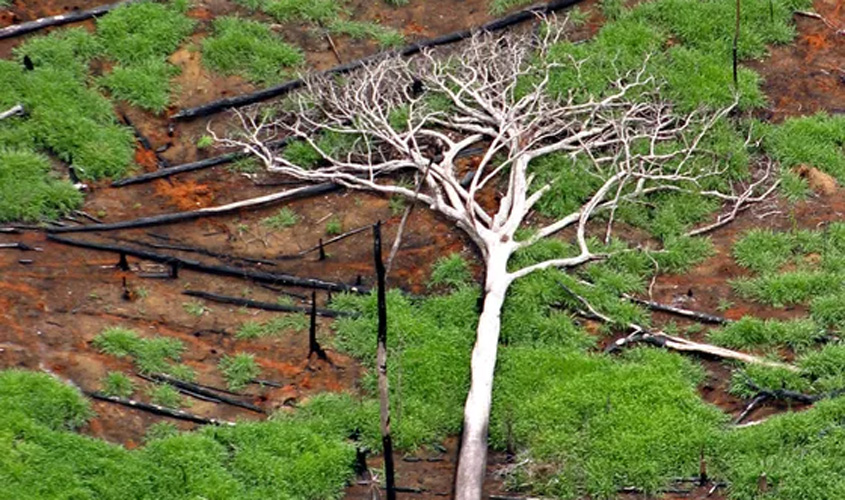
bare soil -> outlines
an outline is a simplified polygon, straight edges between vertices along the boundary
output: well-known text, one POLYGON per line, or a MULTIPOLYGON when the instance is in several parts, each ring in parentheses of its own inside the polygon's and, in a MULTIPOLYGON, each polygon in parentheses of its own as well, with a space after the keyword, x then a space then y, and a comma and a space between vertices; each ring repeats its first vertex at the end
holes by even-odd
MULTIPOLYGON (((21 367, 52 372, 88 391, 98 388, 100 379, 110 370, 133 371, 130 362, 99 354, 89 343, 105 327, 119 325, 135 328, 143 335, 167 335, 186 343, 185 363, 195 369, 202 383, 224 386, 215 365, 224 353, 253 352, 263 370, 262 377, 283 384, 283 388, 249 387, 250 399, 268 410, 284 409, 316 392, 355 390, 362 368, 354 361, 328 348, 331 364, 307 360, 308 340, 303 333, 243 343, 232 336, 244 321, 270 319, 270 313, 208 303, 209 311, 199 316, 190 315, 182 305, 192 301, 183 290, 202 290, 274 302, 279 295, 248 281, 183 271, 178 280, 144 278, 142 274, 165 270, 160 266, 130 258, 130 271, 116 269, 117 255, 49 243, 40 231, 0 236, 0 242, 20 241, 40 249, 37 253, 0 250, 0 368, 21 367), (123 279, 131 292, 124 299, 123 279)), ((218 252, 265 259, 296 253, 325 238, 325 221, 338 216, 345 230, 385 220, 387 245, 392 243, 399 219, 384 197, 345 192, 288 204, 302 219, 294 228, 274 232, 260 222, 278 211, 274 207, 142 230, 78 236, 87 240, 108 242, 145 241, 194 245, 218 252)), ((685 275, 661 275, 653 285, 653 299, 713 313, 723 298, 734 304, 723 314, 731 319, 747 315, 784 318, 807 313, 802 307, 776 309, 745 302, 732 294, 728 281, 743 274, 729 256, 735 237, 751 227, 808 227, 844 218, 845 198, 841 190, 791 207, 775 199, 747 211, 732 224, 711 233, 717 254, 685 275)), ((764 77, 771 120, 818 111, 843 112, 845 86, 841 37, 819 20, 798 16, 798 39, 791 45, 772 49, 771 58, 749 64, 764 77)), ((241 78, 212 75, 201 65, 201 54, 189 47, 199 45, 214 17, 246 11, 226 0, 203 0, 189 14, 201 22, 195 36, 169 59, 182 70, 176 81, 181 90, 171 109, 161 117, 118 104, 116 112, 125 113, 156 148, 167 147, 161 156, 174 165, 219 153, 195 148, 196 140, 206 131, 207 119, 177 124, 171 134, 166 117, 177 109, 255 89, 241 78)), ((279 179, 262 174, 251 178, 220 167, 116 190, 104 182, 92 186, 83 209, 107 222, 223 204, 281 189, 255 185, 279 179)), ((357 0, 350 3, 354 19, 375 20, 403 31, 410 39, 426 38, 489 21, 488 0, 429 0, 398 8, 385 8, 381 2, 357 0)), ((414 211, 390 283, 420 294, 435 259, 453 252, 474 254, 467 240, 421 207, 414 211)), ((348 283, 372 284, 371 238, 366 231, 330 247, 325 262, 311 254, 299 260, 283 260, 262 269, 348 283)), ((441 450, 422 450, 410 456, 396 455, 401 486, 422 490, 402 497, 441 498, 450 496, 457 442, 451 438, 441 450)), ((138 446, 147 428, 162 418, 106 403, 94 402, 97 415, 82 432, 130 447, 138 446)), ((16 0, 9 10, 0 10, 0 26, 103 4, 111 0, 16 0)), ((735 416, 745 404, 727 393, 730 371, 716 360, 704 360, 709 376, 700 389, 703 398, 735 416)), ((325 69, 339 62, 326 41, 301 25, 286 28, 307 51, 309 69, 325 69)), ((255 413, 194 400, 190 412, 221 418, 261 418, 255 413)), ((335 40, 341 60, 348 61, 378 50, 372 43, 339 38, 335 40)), ((507 467, 506 456, 492 453, 485 489, 499 495, 504 486, 497 472, 507 467)), ((842 0, 816 0, 816 10, 838 26, 843 26, 842 0)), ((347 489, 349 499, 373 499, 372 485, 362 482, 347 489)), ((157 169, 155 155, 139 146, 136 157, 141 170, 157 169)), ((595 8, 579 36, 588 36, 604 22, 595 8)), ((721 498, 719 490, 707 497, 709 486, 688 495, 665 494, 662 498, 721 498)), ((6 58, 24 38, 0 41, 0 57, 6 58)), ((320 320, 319 335, 329 347, 330 321, 320 320)), ((763 406, 749 417, 753 420, 785 408, 763 406)), ((684 321, 657 314, 658 325, 672 320, 684 328, 684 321)), ((215 263, 212 258, 180 253, 184 257, 215 263)), ((643 498, 628 493, 619 498, 643 498)), ((186 430, 194 425, 178 422, 186 430)), ((378 456, 369 465, 378 466, 378 456)))

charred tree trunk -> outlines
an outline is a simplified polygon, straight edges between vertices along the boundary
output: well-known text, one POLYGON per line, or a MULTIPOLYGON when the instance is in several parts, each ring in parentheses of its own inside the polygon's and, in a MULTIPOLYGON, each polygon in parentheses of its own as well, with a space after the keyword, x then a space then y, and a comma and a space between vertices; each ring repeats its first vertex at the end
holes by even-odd
POLYGON ((396 494, 392 441, 390 429, 389 390, 389 385, 387 373, 387 319, 385 267, 382 259, 381 238, 381 221, 374 226, 374 255, 378 286, 377 293, 378 326, 377 337, 377 357, 378 385, 380 405, 380 420, 386 481, 386 491, 388 500, 396 500, 396 494))

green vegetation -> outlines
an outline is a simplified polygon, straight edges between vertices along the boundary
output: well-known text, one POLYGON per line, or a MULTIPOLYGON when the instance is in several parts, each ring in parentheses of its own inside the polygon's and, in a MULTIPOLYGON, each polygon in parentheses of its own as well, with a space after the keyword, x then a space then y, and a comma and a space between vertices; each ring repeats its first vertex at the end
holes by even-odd
POLYGON ((256 83, 274 83, 282 80, 289 75, 289 70, 303 63, 304 57, 300 50, 286 43, 271 31, 268 25, 235 17, 223 17, 215 20, 213 24, 213 35, 203 40, 203 61, 210 68, 225 74, 242 74, 246 78, 256 83))
POLYGON ((453 289, 459 288, 468 284, 472 281, 472 275, 467 262, 457 253, 453 253, 448 256, 442 257, 436 261, 432 268, 431 275, 429 281, 429 287, 441 286, 453 289))
POLYGON ((291 209, 286 207, 281 209, 273 216, 262 219, 261 224, 269 228, 276 230, 282 230, 293 226, 297 224, 299 220, 299 216, 291 209))
POLYGON ((196 145, 198 149, 206 149, 214 145, 214 138, 209 135, 202 135, 197 141, 196 145))
POLYGON ((179 72, 177 68, 166 61, 167 57, 178 48, 182 41, 193 32, 195 22, 185 15, 189 3, 178 0, 167 4, 151 2, 141 2, 120 7, 99 20, 97 26, 97 36, 101 43, 106 56, 118 63, 111 73, 100 79, 101 84, 108 88, 115 98, 126 101, 133 105, 159 113, 163 112, 168 105, 173 91, 169 81, 179 72))
POLYGON ((233 391, 239 391, 246 387, 251 380, 259 376, 261 371, 260 367, 256 363, 253 355, 245 353, 240 353, 233 356, 224 355, 219 362, 218 367, 226 380, 228 384, 229 389, 233 391))
POLYGON ((767 304, 781 306, 812 301, 811 309, 814 319, 824 326, 843 326, 845 317, 839 298, 845 291, 845 223, 836 222, 821 230, 809 231, 775 232, 762 230, 752 230, 734 245, 734 254, 738 264, 759 272, 757 276, 735 280, 732 285, 741 296, 767 304), (781 271, 788 263, 793 269, 781 271))
POLYGON ((329 24, 328 28, 331 33, 335 34, 346 35, 356 40, 367 39, 369 38, 375 40, 380 47, 387 48, 396 47, 402 45, 405 39, 401 32, 382 26, 376 23, 346 20, 335 20, 329 24))
POLYGON ((343 11, 343 6, 341 1, 337 0, 265 0, 263 7, 264 11, 279 22, 299 21, 325 25, 339 18, 343 11))
POLYGON ((343 224, 341 219, 337 216, 332 216, 327 222, 325 226, 325 231, 326 235, 333 236, 340 235, 343 231, 343 224))
POLYGON ((767 126, 764 143, 767 151, 786 169, 803 164, 820 169, 836 178, 840 184, 845 184, 845 157, 842 152, 845 145, 845 117, 817 114, 812 116, 792 118, 777 126, 767 126))
POLYGON ((43 218, 56 218, 80 206, 83 199, 82 194, 68 182, 53 177, 48 158, 40 154, 25 149, 17 150, 0 148, 0 221, 37 221, 43 218))
POLYGON ((236 334, 236 338, 240 340, 278 336, 288 331, 301 332, 307 329, 309 324, 308 318, 303 314, 291 314, 293 315, 280 316, 264 322, 249 321, 242 324, 236 334))
POLYGON ((131 379, 125 374, 120 372, 110 371, 102 381, 102 392, 108 395, 127 398, 131 396, 135 390, 135 386, 131 379))
POLYGON ((84 424, 91 415, 88 403, 77 391, 45 374, 10 370, 0 372, 0 454, 2 465, 0 475, 4 496, 18 500, 39 500, 65 498, 139 499, 144 498, 204 498, 210 500, 273 498, 338 499, 352 473, 355 451, 346 433, 306 405, 301 413, 309 418, 280 414, 267 422, 241 422, 235 427, 207 427, 191 433, 178 433, 171 424, 159 424, 150 428, 145 446, 131 450, 68 431, 84 424))
POLYGON ((210 311, 204 304, 198 301, 190 301, 192 302, 183 303, 182 305, 184 310, 191 316, 200 317, 210 311))
POLYGON ((142 373, 165 373, 187 380, 193 380, 192 369, 173 363, 179 361, 184 348, 183 344, 177 339, 165 337, 142 338, 133 330, 121 327, 111 327, 105 329, 92 341, 92 345, 103 353, 118 357, 131 357, 137 370, 142 373))
POLYGON ((131 131, 117 124, 112 107, 108 100, 87 86, 86 74, 89 61, 101 51, 97 40, 81 28, 56 31, 46 36, 31 38, 13 51, 18 62, 28 55, 36 69, 26 72, 22 64, 12 61, 0 61, 0 86, 5 90, 0 97, 0 107, 6 109, 20 102, 28 112, 26 116, 3 120, 0 124, 0 142, 5 148, 25 151, 49 150, 59 159, 72 165, 81 179, 121 176, 132 162, 133 150, 133 137, 131 131))
POLYGON ((650 493, 665 485, 670 476, 688 477, 698 472, 700 451, 710 452, 726 417, 717 409, 703 403, 694 388, 704 375, 699 367, 678 355, 649 349, 638 349, 627 353, 620 362, 607 357, 580 354, 557 348, 510 347, 502 351, 491 428, 491 442, 502 449, 509 443, 524 451, 536 464, 515 468, 512 486, 524 487, 529 480, 533 493, 558 498, 615 498, 619 487, 635 484, 650 493))
POLYGON ((738 321, 716 330, 711 330, 708 335, 710 341, 718 345, 740 350, 769 349, 782 346, 790 347, 794 352, 802 352, 812 347, 825 337, 825 331, 813 321, 808 319, 799 319, 787 321, 765 320, 747 316, 738 321))
POLYGON ((492 0, 490 8, 490 12, 494 15, 500 15, 504 13, 514 7, 528 5, 532 3, 532 0, 492 0))
POLYGON ((169 384, 155 384, 149 388, 148 392, 147 392, 151 402, 157 405, 169 408, 177 409, 186 405, 186 402, 182 397, 179 391, 169 384))

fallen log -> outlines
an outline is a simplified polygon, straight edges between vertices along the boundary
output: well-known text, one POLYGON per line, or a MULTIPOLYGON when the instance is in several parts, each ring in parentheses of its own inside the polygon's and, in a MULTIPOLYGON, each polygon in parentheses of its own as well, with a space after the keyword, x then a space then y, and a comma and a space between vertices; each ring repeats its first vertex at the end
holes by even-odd
POLYGON ((234 422, 212 418, 202 417, 182 410, 172 409, 158 405, 138 401, 121 397, 111 396, 98 392, 86 392, 86 395, 94 399, 109 402, 152 413, 176 419, 188 421, 204 425, 222 425, 235 426, 234 422))
POLYGON ((367 288, 309 278, 301 278, 290 275, 272 273, 226 266, 211 265, 188 259, 141 250, 130 247, 77 240, 51 234, 47 234, 48 240, 77 247, 118 253, 122 252, 129 255, 142 259, 170 265, 179 268, 223 276, 228 276, 260 282, 315 289, 320 289, 343 292, 362 293, 369 293, 367 288))
POLYGON ((338 190, 341 186, 331 183, 321 183, 284 191, 220 206, 200 209, 191 211, 171 213, 112 223, 48 228, 48 232, 58 233, 67 232, 81 232, 110 231, 146 227, 167 224, 234 212, 246 208, 253 208, 274 203, 285 200, 290 200, 320 195, 338 190))
POLYGON ((109 12, 121 6, 137 2, 142 0, 124 0, 124 1, 112 4, 95 7, 91 9, 43 18, 33 21, 16 24, 0 29, 0 39, 4 39, 18 36, 48 27, 57 26, 86 20, 109 12))
POLYGON ((204 169, 231 162, 246 156, 244 153, 228 153, 219 156, 171 167, 161 169, 136 176, 115 181, 110 185, 113 187, 120 187, 147 182, 181 173, 204 169))
POLYGON ((167 383, 179 389, 183 389, 212 399, 218 402, 246 409, 259 413, 265 413, 264 409, 253 404, 246 402, 220 394, 203 386, 189 382, 183 381, 166 374, 154 373, 149 377, 157 381, 167 383))
POLYGON ((17 249, 23 251, 42 251, 41 248, 32 247, 24 243, 20 242, 13 243, 0 243, 0 249, 17 249))
MULTIPOLYGON (((233 255, 217 252, 198 247, 186 245, 165 243, 154 243, 141 241, 137 241, 138 244, 152 248, 161 249, 174 250, 191 253, 196 253, 226 261, 239 261, 250 264, 255 264, 271 266, 277 266, 276 262, 267 259, 263 259, 233 255)), ((131 242, 123 238, 121 241, 131 242)))
MULTIPOLYGON (((181 292, 185 295, 193 297, 200 298, 216 302, 271 311, 284 312, 292 312, 311 313, 311 307, 286 305, 257 301, 249 299, 223 295, 208 292, 192 290, 188 290, 181 292)), ((358 315, 356 313, 318 308, 316 311, 316 315, 329 318, 346 317, 353 317, 358 315)))
MULTIPOLYGON (((541 5, 531 7, 492 21, 477 28, 458 31, 434 38, 413 43, 401 49, 384 51, 322 71, 322 76, 340 75, 362 67, 369 63, 391 55, 398 55, 406 57, 419 53, 425 49, 451 44, 468 38, 479 33, 499 31, 509 27, 535 18, 539 15, 548 14, 579 4, 583 0, 558 0, 541 5)), ((171 120, 184 120, 214 114, 231 108, 240 107, 277 97, 298 89, 305 85, 302 78, 247 94, 221 99, 199 106, 182 110, 171 116, 171 120)))
POLYGON ((625 294, 623 296, 630 301, 645 306, 650 309, 656 311, 664 312, 696 320, 701 322, 719 324, 725 324, 733 321, 723 317, 677 307, 649 300, 641 299, 625 294))

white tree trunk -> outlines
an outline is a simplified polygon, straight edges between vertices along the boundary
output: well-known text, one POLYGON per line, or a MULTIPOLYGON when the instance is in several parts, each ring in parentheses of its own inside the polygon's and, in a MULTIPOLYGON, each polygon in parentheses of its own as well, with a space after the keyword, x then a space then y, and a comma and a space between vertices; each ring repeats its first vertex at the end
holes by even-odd
POLYGON ((481 500, 486 467, 488 431, 492 398, 492 391, 501 323, 501 312, 505 296, 510 284, 511 279, 507 272, 507 262, 511 252, 506 248, 490 248, 486 269, 485 295, 482 312, 479 319, 476 342, 473 349, 471 363, 471 384, 465 406, 462 439, 455 485, 455 500, 481 500))

